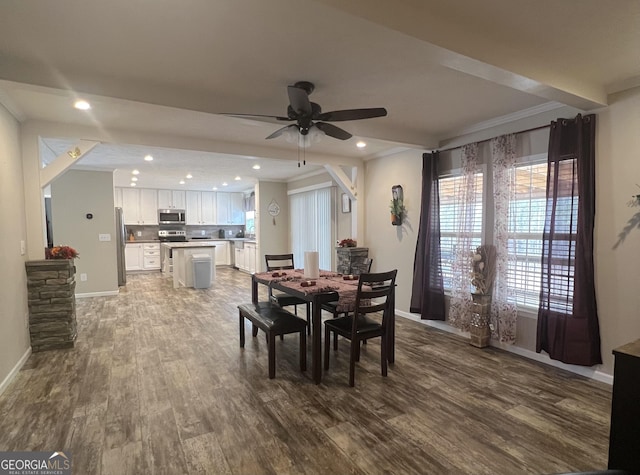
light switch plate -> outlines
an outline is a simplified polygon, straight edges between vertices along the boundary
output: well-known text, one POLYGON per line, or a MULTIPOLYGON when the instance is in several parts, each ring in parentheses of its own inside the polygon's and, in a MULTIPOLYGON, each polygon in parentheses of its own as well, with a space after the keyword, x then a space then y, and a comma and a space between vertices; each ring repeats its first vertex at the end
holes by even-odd
POLYGON ((106 242, 111 241, 111 235, 109 234, 99 234, 99 241, 106 242))
POLYGON ((21 255, 25 255, 26 251, 26 242, 23 240, 21 240, 20 243, 20 249, 21 255))

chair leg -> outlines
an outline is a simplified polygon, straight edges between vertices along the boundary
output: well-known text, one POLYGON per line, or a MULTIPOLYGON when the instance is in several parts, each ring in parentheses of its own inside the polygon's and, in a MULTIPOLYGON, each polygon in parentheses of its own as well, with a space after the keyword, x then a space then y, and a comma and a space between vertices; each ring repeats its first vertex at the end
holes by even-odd
POLYGON ((244 317, 241 311, 239 311, 239 327, 240 347, 244 349, 245 343, 245 332, 244 317))
POLYGON ((337 351, 338 349, 338 336, 337 332, 334 332, 334 341, 333 339, 334 344, 333 345, 334 351, 337 351))
POLYGON ((349 385, 354 388, 355 382, 355 365, 357 353, 359 346, 359 342, 356 338, 351 341, 350 357, 349 376, 349 385))
POLYGON ((256 337, 258 333, 259 328, 254 324, 252 322, 252 333, 253 337, 256 337))
POLYGON ((312 322, 311 307, 310 303, 308 301, 306 304, 306 308, 307 324, 308 330, 307 328, 308 335, 311 335, 312 322))
POLYGON ((387 376, 388 364, 387 356, 388 352, 387 343, 387 339, 383 332, 381 343, 381 370, 382 376, 386 377, 387 376))
POLYGON ((275 378, 275 335, 269 332, 268 337, 268 365, 269 379, 275 378))
POLYGON ((355 361, 359 362, 360 360, 360 340, 357 341, 356 350, 356 359, 355 361))
POLYGON ((300 333, 300 367, 301 371, 306 371, 306 334, 304 330, 304 328, 300 333))
POLYGON ((329 328, 325 326, 324 351, 324 369, 327 370, 329 369, 329 357, 330 341, 330 337, 331 337, 329 328))

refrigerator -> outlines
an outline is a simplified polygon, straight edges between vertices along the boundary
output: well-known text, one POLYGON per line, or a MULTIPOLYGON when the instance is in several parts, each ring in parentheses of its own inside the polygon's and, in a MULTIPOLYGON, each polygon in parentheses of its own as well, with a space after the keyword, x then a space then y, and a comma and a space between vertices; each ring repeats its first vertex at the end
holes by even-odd
POLYGON ((115 207, 116 229, 117 257, 118 286, 125 286, 126 284, 125 250, 126 240, 126 232, 123 214, 123 209, 119 207, 115 207))

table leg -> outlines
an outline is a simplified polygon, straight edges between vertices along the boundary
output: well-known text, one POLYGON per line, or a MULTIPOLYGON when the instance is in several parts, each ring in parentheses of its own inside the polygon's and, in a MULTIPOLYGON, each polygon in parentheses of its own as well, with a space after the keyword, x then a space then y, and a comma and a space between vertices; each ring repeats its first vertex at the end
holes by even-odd
POLYGON ((313 299, 312 306, 312 324, 313 328, 312 333, 312 376, 315 384, 320 384, 322 377, 322 367, 321 363, 322 359, 321 338, 322 331, 321 318, 321 306, 319 300, 321 300, 320 296, 316 295, 313 299))
POLYGON ((388 348, 388 352, 387 359, 389 363, 394 363, 395 357, 395 286, 391 291, 389 299, 389 314, 387 332, 388 348))
POLYGON ((253 275, 252 276, 252 294, 251 292, 252 298, 252 302, 257 304, 258 300, 258 283, 253 275))

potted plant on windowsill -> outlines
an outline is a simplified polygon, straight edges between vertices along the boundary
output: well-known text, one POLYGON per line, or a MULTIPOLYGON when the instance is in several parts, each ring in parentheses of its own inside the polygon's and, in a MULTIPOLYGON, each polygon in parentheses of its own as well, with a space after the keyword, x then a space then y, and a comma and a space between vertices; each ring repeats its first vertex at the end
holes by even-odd
POLYGON ((403 217, 406 212, 406 209, 403 203, 403 199, 392 199, 389 206, 391 214, 391 221, 392 225, 398 226, 402 224, 403 217))

